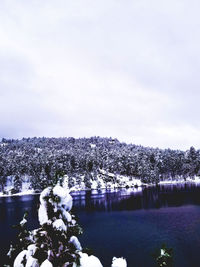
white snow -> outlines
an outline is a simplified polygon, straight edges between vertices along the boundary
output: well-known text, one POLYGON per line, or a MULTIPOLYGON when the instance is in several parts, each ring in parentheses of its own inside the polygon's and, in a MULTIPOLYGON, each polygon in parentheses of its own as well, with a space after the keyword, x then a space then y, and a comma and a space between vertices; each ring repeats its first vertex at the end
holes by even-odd
POLYGON ((157 184, 163 185, 166 184, 178 184, 183 183, 183 184, 188 182, 195 183, 200 183, 200 177, 196 176, 193 178, 193 179, 189 177, 187 178, 186 179, 186 180, 180 177, 180 178, 174 180, 170 179, 161 181, 157 184))
MULTIPOLYGON (((125 186, 134 187, 135 185, 140 186, 142 185, 142 184, 140 180, 133 177, 118 175, 111 173, 108 172, 102 169, 100 169, 98 174, 97 175, 97 176, 90 180, 91 184, 91 189, 104 189, 109 188, 109 189, 120 188, 127 187, 125 186), (114 181, 106 183, 105 184, 104 180, 107 177, 114 181)), ((66 210, 71 210, 72 202, 71 196, 68 194, 72 191, 78 191, 85 190, 84 175, 81 175, 79 184, 76 183, 76 179, 74 178, 75 185, 71 188, 69 190, 68 185, 68 181, 69 177, 66 175, 64 175, 63 182, 63 184, 62 188, 58 183, 53 189, 53 193, 61 198, 62 198, 62 204, 60 205, 64 205, 66 206, 66 210)), ((23 181, 22 182, 22 190, 20 193, 12 194, 13 195, 17 195, 22 196, 20 195, 34 194, 34 190, 30 188, 30 177, 26 176, 22 177, 23 181)), ((6 196, 11 195, 11 190, 13 187, 13 183, 11 180, 12 177, 9 177, 8 182, 9 182, 7 187, 6 188, 6 192, 8 192, 4 195, 4 194, 0 192, 0 196, 6 196)), ((44 197, 48 196, 50 192, 51 188, 45 188, 47 189, 43 190, 40 196, 40 202, 43 203, 45 202, 44 197)), ((94 175, 93 172, 92 175, 94 175)))
POLYGON ((63 208, 61 208, 62 215, 64 220, 68 221, 66 222, 71 222, 72 221, 72 217, 70 213, 68 212, 63 208))
POLYGON ((53 267, 52 263, 47 259, 39 266, 42 267, 53 267))
POLYGON ((49 196, 51 189, 52 188, 48 187, 46 188, 41 192, 40 197, 40 203, 42 204, 46 203, 46 200, 44 198, 49 196))
POLYGON ((20 221, 20 225, 23 226, 27 223, 27 221, 24 217, 23 220, 20 221))
POLYGON ((27 254, 28 251, 26 250, 24 250, 20 252, 15 259, 13 267, 24 267, 24 264, 21 263, 24 261, 24 257, 26 260, 27 254))
POLYGON ((98 188, 98 184, 97 181, 91 181, 91 189, 95 190, 96 189, 98 188))
POLYGON ((69 242, 73 244, 77 250, 82 250, 81 244, 80 243, 77 237, 75 236, 71 236, 69 242))
POLYGON ((56 185, 53 189, 53 194, 59 196, 61 199, 59 205, 60 206, 62 206, 66 209, 64 210, 70 211, 72 207, 72 199, 71 195, 70 195, 68 190, 65 189, 59 185, 56 185))
POLYGON ((68 182, 69 178, 68 175, 64 175, 63 180, 62 187, 66 189, 70 189, 68 187, 68 182))
POLYGON ((80 267, 103 267, 99 259, 96 257, 92 255, 90 256, 87 255, 89 254, 83 253, 80 252, 79 255, 80 253, 80 267))
POLYGON ((67 229, 67 227, 64 223, 62 219, 58 219, 53 222, 53 227, 60 231, 66 231, 67 229))
MULTIPOLYGON (((29 182, 22 182, 22 192, 29 192, 29 191, 31 187, 31 183, 29 182)), ((33 191, 32 189, 31 191, 33 191)))
POLYGON ((95 148, 96 146, 96 144, 92 144, 91 142, 90 146, 91 148, 95 148))
POLYGON ((53 194, 58 196, 62 198, 65 198, 67 194, 67 192, 64 188, 59 185, 56 185, 53 189, 53 194))
POLYGON ((112 262, 112 263, 111 267, 127 267, 127 263, 125 259, 123 258, 119 258, 113 257, 112 262))
POLYGON ((33 256, 37 248, 35 244, 32 244, 27 247, 28 251, 28 255, 31 256, 33 256))
POLYGON ((14 249, 13 245, 11 244, 10 243, 10 248, 7 254, 8 258, 12 259, 10 258, 12 258, 12 253, 14 249))
POLYGON ((25 266, 26 267, 39 267, 39 264, 37 259, 31 256, 29 256, 27 260, 27 262, 25 266))
POLYGON ((48 223, 48 216, 46 207, 44 203, 43 201, 42 205, 41 203, 38 211, 38 218, 41 226, 42 225, 46 223, 48 223))
POLYGON ((160 253, 162 257, 165 253, 165 250, 161 249, 161 252, 160 253))
POLYGON ((7 143, 1 143, 0 146, 3 147, 9 144, 7 143))
POLYGON ((162 185, 169 184, 170 185, 171 184, 184 183, 185 183, 185 180, 183 179, 181 180, 164 180, 159 182, 158 184, 162 185))
POLYGON ((101 169, 99 169, 99 172, 103 174, 106 174, 107 172, 105 170, 101 169))
POLYGON ((30 189, 29 190, 25 190, 21 192, 14 194, 12 195, 21 196, 26 195, 30 195, 34 194, 34 190, 30 189))
POLYGON ((195 176, 194 179, 188 178, 187 181, 191 182, 200 183, 200 177, 199 176, 195 176))
MULTIPOLYGON (((70 227, 69 222, 73 224, 75 223, 74 217, 68 212, 72 207, 72 198, 69 194, 69 190, 65 189, 59 185, 56 185, 53 189, 47 188, 41 193, 40 198, 40 206, 38 212, 39 221, 42 226, 45 223, 49 223, 57 230, 66 232, 68 227, 70 227), (48 217, 47 206, 47 200, 53 209, 60 211, 61 212, 57 214, 59 218, 52 217, 51 221, 48 217), (60 199, 55 200, 51 194, 52 192, 54 196, 58 196, 60 199), (49 199, 45 199, 48 195, 49 199), (68 210, 66 212, 65 208, 68 210)), ((44 232, 42 227, 34 230, 30 233, 29 240, 34 243, 30 245, 26 249, 19 253, 14 262, 13 267, 53 267, 52 263, 49 261, 51 254, 51 250, 48 250, 48 257, 40 266, 38 260, 34 256, 37 249, 36 244, 34 244, 36 235, 39 234, 41 237, 48 234, 45 230, 44 232)), ((70 236, 69 243, 73 244, 76 250, 80 256, 80 264, 78 267, 103 267, 99 259, 93 255, 89 256, 88 254, 81 252, 82 248, 81 244, 76 236, 70 236)), ((116 258, 114 257, 112 261, 112 267, 127 267, 127 263, 125 259, 121 258, 116 258)), ((27 222, 25 218, 21 222, 22 226, 27 222)), ((58 249, 62 251, 62 249, 65 244, 61 244, 58 249)), ((77 267, 75 262, 72 267, 77 267)))

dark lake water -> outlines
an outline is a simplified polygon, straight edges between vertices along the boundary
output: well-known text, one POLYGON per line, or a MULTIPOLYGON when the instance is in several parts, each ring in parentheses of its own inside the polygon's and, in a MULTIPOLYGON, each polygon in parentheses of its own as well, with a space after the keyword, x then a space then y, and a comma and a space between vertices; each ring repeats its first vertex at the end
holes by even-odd
MULTIPOLYGON (((181 267, 200 267, 200 185, 190 184, 183 184, 181 185, 169 185, 139 189, 123 189, 115 191, 103 191, 83 192, 73 195, 74 201, 73 212, 79 217, 79 224, 83 227, 84 231, 83 235, 79 237, 83 247, 87 247, 92 249, 94 254, 99 257, 104 267, 111 266, 111 260, 113 256, 122 256, 126 258, 128 263, 128 267, 151 267, 155 266, 152 255, 164 242, 168 247, 172 247, 174 251, 174 266, 181 267)), ((0 251, 1 255, 0 264, 4 262, 4 257, 5 253, 8 249, 10 241, 15 239, 16 232, 10 225, 16 224, 20 221, 25 211, 29 212, 28 226, 30 230, 38 227, 37 215, 38 201, 38 196, 22 196, 16 197, 0 198, 0 251)))

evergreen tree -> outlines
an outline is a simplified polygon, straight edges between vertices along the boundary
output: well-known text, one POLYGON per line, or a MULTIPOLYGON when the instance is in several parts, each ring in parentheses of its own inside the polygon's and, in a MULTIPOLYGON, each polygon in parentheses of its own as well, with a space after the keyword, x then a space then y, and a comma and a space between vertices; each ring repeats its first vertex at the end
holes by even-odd
MULTIPOLYGON (((11 244, 8 254, 9 262, 6 266, 21 267, 98 267, 103 267, 99 259, 92 255, 90 256, 83 250, 77 236, 82 233, 82 229, 77 223, 74 216, 70 211, 72 207, 72 198, 69 194, 67 189, 60 186, 59 184, 54 187, 49 187, 43 190, 40 196, 40 206, 38 212, 38 216, 40 224, 40 228, 30 231, 26 230, 27 214, 24 215, 23 219, 18 226, 19 228, 18 242, 14 246, 11 244)), ((113 258, 112 267, 127 267, 126 261, 121 258, 113 258)))
POLYGON ((91 179, 92 177, 90 173, 88 172, 87 171, 84 177, 84 181, 85 187, 86 189, 90 189, 91 187, 91 179))
POLYGON ((19 193, 21 191, 22 187, 22 178, 19 178, 21 177, 17 174, 18 175, 15 175, 13 184, 14 188, 12 189, 12 193, 19 193))
POLYGON ((157 256, 156 255, 156 260, 157 266, 162 267, 172 267, 173 265, 173 250, 170 248, 168 248, 164 245, 162 245, 162 246, 157 256))

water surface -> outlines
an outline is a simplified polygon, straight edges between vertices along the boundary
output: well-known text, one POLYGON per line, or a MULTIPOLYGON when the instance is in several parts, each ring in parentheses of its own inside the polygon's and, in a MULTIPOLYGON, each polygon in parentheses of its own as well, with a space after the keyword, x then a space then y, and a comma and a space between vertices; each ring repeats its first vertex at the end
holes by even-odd
MULTIPOLYGON (((79 222, 84 230, 83 235, 79 237, 83 247, 88 247, 92 249, 95 255, 99 257, 104 267, 111 266, 111 260, 113 256, 123 256, 127 259, 129 267, 148 267, 155 266, 152 254, 164 243, 169 247, 174 248, 174 266, 183 267, 199 266, 200 256, 200 186, 193 184, 180 185, 171 185, 152 187, 142 189, 122 189, 114 191, 98 191, 74 193, 73 196, 74 201, 73 212, 79 217, 79 222)), ((29 212, 28 226, 30 230, 38 227, 37 215, 38 201, 38 196, 23 196, 16 197, 0 198, 0 234, 1 262, 3 262, 3 256, 8 248, 10 241, 14 238, 16 233, 10 226, 18 223, 21 219, 25 211, 29 212)))

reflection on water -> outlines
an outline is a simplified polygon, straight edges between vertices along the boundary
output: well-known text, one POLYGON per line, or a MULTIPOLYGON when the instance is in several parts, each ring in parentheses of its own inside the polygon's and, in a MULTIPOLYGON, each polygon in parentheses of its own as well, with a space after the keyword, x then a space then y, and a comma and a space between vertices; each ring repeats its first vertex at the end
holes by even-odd
POLYGON ((72 193, 74 201, 74 210, 83 210, 90 211, 94 210, 99 211, 132 210, 143 209, 150 209, 166 207, 175 207, 192 204, 196 205, 200 205, 200 186, 196 184, 174 184, 172 185, 153 186, 142 188, 134 188, 114 190, 101 190, 83 191, 76 193, 72 193))

